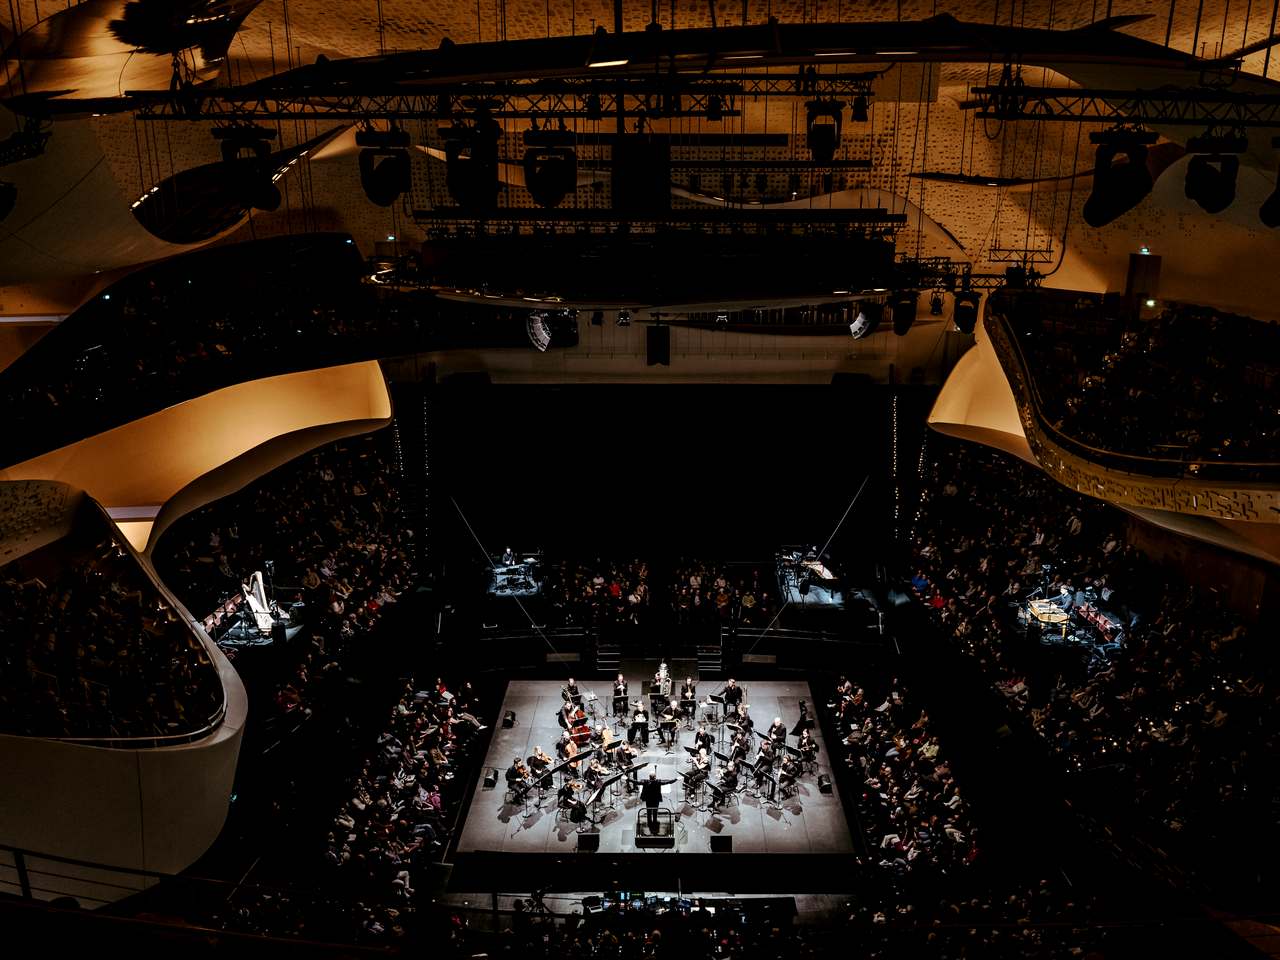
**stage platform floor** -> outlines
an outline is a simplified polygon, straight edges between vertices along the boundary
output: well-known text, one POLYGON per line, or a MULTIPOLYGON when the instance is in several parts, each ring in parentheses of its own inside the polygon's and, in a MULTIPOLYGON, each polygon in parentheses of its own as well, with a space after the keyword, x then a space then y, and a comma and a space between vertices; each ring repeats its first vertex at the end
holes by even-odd
MULTIPOLYGON (((637 794, 618 796, 614 809, 602 810, 596 825, 582 824, 582 832, 598 832, 601 855, 650 855, 675 852, 709 855, 712 835, 731 836, 734 854, 848 854, 855 851, 849 825, 836 784, 829 795, 818 791, 817 775, 831 776, 830 755, 818 725, 812 730, 819 743, 818 771, 805 773, 798 783, 798 792, 779 807, 754 797, 749 789, 740 792, 738 802, 717 813, 698 810, 685 801, 677 771, 687 770, 688 754, 682 747, 692 744, 694 733, 681 728, 672 754, 654 738, 639 759, 650 762, 639 774, 644 779, 655 766, 660 779, 676 779, 676 783, 664 788, 664 806, 676 814, 675 849, 638 849, 635 844, 636 815, 645 809, 637 794)), ((501 711, 515 711, 516 726, 494 730, 484 767, 498 770, 497 787, 488 790, 477 784, 455 851, 459 859, 471 854, 515 854, 538 855, 575 853, 580 827, 557 819, 554 792, 549 792, 540 809, 505 804, 504 774, 514 756, 527 757, 538 744, 552 756, 562 731, 557 722, 561 684, 556 681, 515 680, 509 684, 501 711)), ((807 699, 813 716, 815 701, 807 683, 798 680, 754 681, 743 684, 756 727, 763 728, 779 715, 790 730, 798 720, 798 700, 807 699)), ((611 682, 579 682, 584 693, 594 689, 603 705, 609 702, 611 682)), ((722 683, 710 680, 699 685, 699 700, 719 689, 722 683)), ((641 689, 642 676, 626 676, 633 693, 641 689)))

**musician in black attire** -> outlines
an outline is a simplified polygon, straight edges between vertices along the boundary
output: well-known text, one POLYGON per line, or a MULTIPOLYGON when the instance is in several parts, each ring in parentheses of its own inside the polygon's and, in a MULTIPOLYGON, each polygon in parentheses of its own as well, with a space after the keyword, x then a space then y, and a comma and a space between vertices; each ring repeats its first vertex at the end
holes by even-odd
POLYGON ((559 806, 568 812, 570 821, 574 823, 582 823, 586 818, 586 804, 576 797, 575 785, 574 781, 567 781, 560 789, 557 794, 559 806))
POLYGON ((736 791, 738 783, 737 763, 731 762, 722 769, 719 782, 713 791, 715 805, 719 806, 724 800, 727 795, 736 791))
POLYGON ((638 737, 643 740, 644 744, 648 745, 649 732, 648 728, 649 722, 649 713, 641 706, 635 710, 628 734, 628 742, 634 742, 638 737))
POLYGON ((738 705, 742 703, 743 699, 743 690, 736 685, 735 679, 729 678, 725 689, 723 695, 726 713, 728 713, 731 707, 736 709, 738 705))
MULTIPOLYGON (((624 769, 628 769, 634 765, 640 753, 629 740, 624 742, 617 755, 619 765, 624 769)), ((627 786, 628 792, 632 792, 638 785, 638 772, 633 770, 628 773, 627 780, 627 786)))
POLYGON ((774 744, 772 740, 766 739, 761 741, 759 753, 756 760, 756 766, 758 770, 762 767, 767 769, 771 772, 777 756, 774 744))
POLYGON ((556 750, 557 754, 562 761, 568 759, 570 755, 569 750, 569 745, 572 741, 570 735, 567 730, 556 744, 556 750))
POLYGON ((674 744, 676 737, 676 709, 673 703, 668 701, 659 714, 659 734, 661 742, 674 744))
POLYGON ((786 728, 780 718, 775 718, 767 732, 769 739, 773 740, 776 746, 780 747, 785 744, 788 733, 786 728))
POLYGON ((526 772, 519 756, 515 756, 511 765, 506 772, 505 778, 509 788, 514 787, 515 784, 525 782, 526 772))
POLYGON ((628 704, 628 686, 623 674, 619 673, 613 687, 613 711, 616 716, 624 716, 627 710, 628 704))
POLYGON ((577 705, 581 703, 581 693, 573 677, 569 678, 568 682, 562 689, 562 699, 569 703, 577 705))
POLYGON ((558 716, 558 722, 561 727, 567 730, 573 726, 573 716, 576 712, 578 706, 570 699, 566 699, 558 716))
POLYGON ((809 729, 805 729, 802 733, 798 747, 804 761, 809 762, 815 761, 819 751, 819 747, 817 742, 809 729))
POLYGON ((745 760, 750 751, 750 735, 744 730, 739 730, 734 736, 730 754, 731 761, 735 761, 745 760))
POLYGON ((779 787, 784 790, 794 785, 796 781, 798 773, 798 768, 792 756, 788 753, 783 759, 780 773, 778 779, 779 787))
POLYGON ((646 805, 647 811, 648 830, 651 835, 656 834, 658 830, 658 824, 657 809, 662 800, 661 786, 674 783, 674 779, 668 780, 658 780, 655 772, 651 772, 649 778, 645 781, 641 791, 641 798, 646 805))
POLYGON ((750 717, 748 708, 744 706, 739 709, 738 723, 745 731, 750 732, 754 730, 754 720, 750 717))
POLYGON ((695 750, 705 750, 709 755, 714 748, 714 739, 711 734, 707 731, 705 725, 699 725, 698 731, 695 735, 693 743, 695 750))

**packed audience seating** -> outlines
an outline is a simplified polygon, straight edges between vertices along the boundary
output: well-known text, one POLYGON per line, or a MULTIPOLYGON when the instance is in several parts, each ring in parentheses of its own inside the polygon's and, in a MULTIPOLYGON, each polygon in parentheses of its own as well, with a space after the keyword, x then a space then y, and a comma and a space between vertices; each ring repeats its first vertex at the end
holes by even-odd
POLYGON ((344 440, 288 463, 233 496, 217 501, 175 523, 165 534, 156 551, 157 570, 195 617, 201 617, 238 591, 251 574, 274 562, 273 584, 281 605, 300 601, 309 641, 294 671, 274 694, 279 710, 285 713, 306 708, 307 688, 317 675, 332 669, 349 648, 371 632, 386 607, 415 582, 413 531, 401 511, 388 430, 374 435, 344 440))
POLYGON ((994 451, 931 438, 934 471, 925 483, 926 502, 913 539, 918 570, 912 584, 945 632, 983 667, 994 684, 1073 770, 1118 769, 1129 795, 1112 797, 1114 803, 1130 802, 1154 827, 1152 841, 1166 848, 1198 841, 1202 848, 1242 835, 1270 836, 1275 829, 1269 806, 1277 792, 1269 761, 1278 747, 1274 663, 1262 638, 1188 585, 1171 582, 1125 541, 1119 511, 1065 490, 1036 470, 994 451), (1019 622, 1017 610, 1042 577, 1042 564, 1052 564, 1048 595, 1090 584, 1128 619, 1125 645, 1108 660, 1092 659, 1072 669, 1050 658, 1019 622))
POLYGON ((28 736, 92 738, 158 738, 195 734, 215 721, 224 701, 217 670, 199 640, 146 575, 101 510, 87 500, 81 503, 70 534, 0 567, 0 732, 28 736))
POLYGON ((987 885, 972 885, 962 893, 938 897, 913 897, 882 882, 867 887, 847 903, 843 914, 800 923, 752 922, 712 900, 693 899, 690 910, 621 909, 615 906, 583 916, 576 910, 560 916, 533 910, 522 900, 497 934, 471 929, 462 914, 453 915, 450 957, 490 956, 548 958, 600 956, 670 958, 686 960, 777 960, 783 958, 856 956, 875 960, 899 957, 1070 958, 1097 956, 1114 938, 1111 931, 1095 925, 1100 908, 1094 895, 1069 889, 1062 881, 1005 879, 987 885))
POLYGON ((1208 307, 1175 304, 1155 316, 1126 326, 1117 321, 1089 323, 1055 317, 1052 312, 1024 311, 1018 317, 1019 342, 1029 362, 1049 420, 1068 437, 1103 450, 1178 461, 1275 463, 1280 460, 1280 406, 1275 399, 1280 387, 1280 325, 1223 313, 1208 307))
POLYGON ((946 759, 942 757, 937 736, 931 733, 927 712, 912 712, 898 679, 890 682, 883 697, 872 696, 842 676, 833 695, 835 720, 845 754, 845 760, 861 783, 860 818, 872 852, 881 866, 900 876, 921 869, 945 873, 973 862, 978 850, 961 795, 946 759))
POLYGON ((441 859, 467 785, 483 755, 483 741, 476 736, 488 728, 476 714, 483 709, 470 682, 451 689, 439 678, 422 690, 409 678, 370 754, 350 785, 350 798, 335 815, 325 844, 315 852, 322 872, 303 891, 246 889, 218 919, 223 928, 244 932, 371 944, 392 944, 405 938, 414 928, 419 883, 425 882, 428 865, 441 859))
POLYGON ((752 569, 749 574, 726 565, 696 560, 682 560, 677 565, 670 589, 670 606, 676 625, 681 627, 715 623, 765 627, 773 617, 776 607, 773 595, 759 569, 752 569))
POLYGON ((598 558, 589 563, 565 559, 549 564, 545 590, 557 618, 566 626, 598 626, 608 623, 642 624, 648 618, 650 609, 649 569, 646 562, 638 559, 616 562, 598 558))

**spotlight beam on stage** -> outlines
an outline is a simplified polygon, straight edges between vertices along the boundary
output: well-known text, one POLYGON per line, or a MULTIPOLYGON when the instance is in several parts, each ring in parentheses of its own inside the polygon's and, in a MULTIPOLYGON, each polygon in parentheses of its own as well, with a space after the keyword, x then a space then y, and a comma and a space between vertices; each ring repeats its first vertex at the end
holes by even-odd
MULTIPOLYGON (((498 572, 491 555, 484 547, 455 498, 450 495, 450 500, 480 550, 496 576, 498 572)), ((528 612, 519 596, 513 594, 512 596, 521 611, 525 615, 534 631, 538 634, 552 653, 556 655, 560 653, 547 637, 528 612)), ((566 667, 566 671, 572 668, 566 667)))
MULTIPOLYGON (((830 544, 838 533, 869 481, 869 473, 864 479, 838 522, 818 554, 819 561, 826 552, 830 544)), ((773 627, 783 612, 791 602, 789 595, 773 618, 748 651, 748 655, 753 653, 755 649, 773 627)))

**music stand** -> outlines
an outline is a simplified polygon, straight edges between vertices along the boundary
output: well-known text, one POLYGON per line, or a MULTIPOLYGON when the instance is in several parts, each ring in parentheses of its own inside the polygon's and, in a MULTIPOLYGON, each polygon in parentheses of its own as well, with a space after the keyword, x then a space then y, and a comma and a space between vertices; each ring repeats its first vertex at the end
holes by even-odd
MULTIPOLYGON (((719 705, 722 709, 725 702, 723 696, 716 694, 709 694, 706 702, 704 705, 708 706, 719 705)), ((716 713, 708 713, 705 719, 706 722, 719 723, 723 722, 723 711, 716 713)))
POLYGON ((629 697, 625 695, 615 695, 613 698, 613 712, 615 717, 625 717, 629 704, 629 697))
POLYGON ((676 724, 675 718, 669 720, 665 719, 659 719, 659 733, 660 739, 663 743, 666 754, 671 754, 676 740, 675 728, 676 724))
POLYGON ((685 729, 691 732, 694 728, 694 719, 696 714, 697 704, 696 699, 690 700, 681 699, 681 711, 685 724, 685 729))

